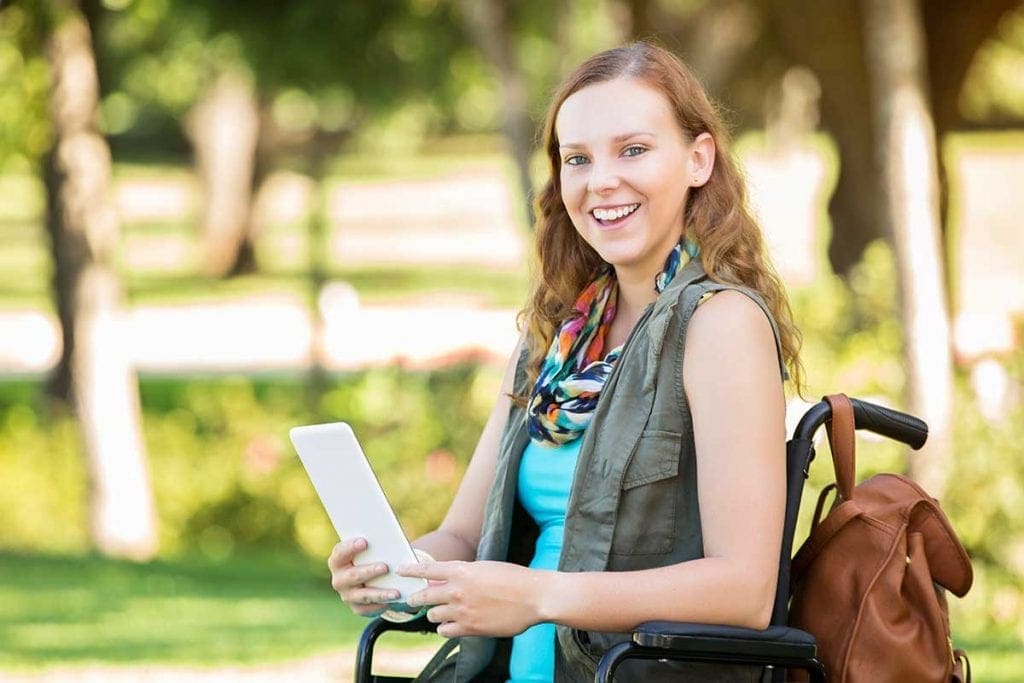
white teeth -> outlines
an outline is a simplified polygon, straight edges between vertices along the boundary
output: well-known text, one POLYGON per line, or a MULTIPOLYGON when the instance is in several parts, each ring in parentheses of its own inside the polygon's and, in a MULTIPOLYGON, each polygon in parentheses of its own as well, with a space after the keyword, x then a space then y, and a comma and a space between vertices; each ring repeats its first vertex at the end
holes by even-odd
POLYGON ((639 203, 621 207, 614 209, 594 209, 593 214, 595 218, 606 221, 615 220, 630 214, 640 206, 639 203))

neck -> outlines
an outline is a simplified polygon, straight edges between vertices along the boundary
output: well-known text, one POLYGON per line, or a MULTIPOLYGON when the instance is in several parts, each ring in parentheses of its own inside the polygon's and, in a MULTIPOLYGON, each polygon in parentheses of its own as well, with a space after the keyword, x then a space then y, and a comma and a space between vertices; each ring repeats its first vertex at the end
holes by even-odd
POLYGON ((623 272, 617 268, 616 275, 618 282, 618 297, 616 318, 620 317, 629 322, 629 328, 639 318, 645 308, 658 298, 658 292, 654 289, 655 275, 623 272))

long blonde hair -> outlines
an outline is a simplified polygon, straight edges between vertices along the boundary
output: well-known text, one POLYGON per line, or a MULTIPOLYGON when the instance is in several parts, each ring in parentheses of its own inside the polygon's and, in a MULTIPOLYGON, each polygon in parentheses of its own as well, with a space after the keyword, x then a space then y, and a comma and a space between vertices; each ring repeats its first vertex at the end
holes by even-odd
POLYGON ((543 127, 543 143, 550 167, 550 176, 536 198, 535 250, 539 269, 530 299, 518 318, 527 335, 529 388, 536 381, 541 364, 561 323, 568 318, 579 294, 605 264, 599 255, 577 233, 562 201, 560 182, 561 157, 555 124, 560 107, 569 96, 587 86, 617 78, 635 78, 663 93, 674 111, 679 126, 690 141, 706 131, 714 140, 717 153, 711 176, 703 186, 691 188, 684 216, 687 234, 698 243, 705 272, 716 282, 743 285, 761 294, 779 327, 783 357, 799 394, 803 383, 803 370, 798 357, 801 342, 783 286, 767 256, 760 227, 747 209, 746 183, 731 154, 731 141, 725 123, 697 78, 681 60, 667 50, 646 42, 636 42, 600 53, 588 59, 563 82, 554 95, 543 127))

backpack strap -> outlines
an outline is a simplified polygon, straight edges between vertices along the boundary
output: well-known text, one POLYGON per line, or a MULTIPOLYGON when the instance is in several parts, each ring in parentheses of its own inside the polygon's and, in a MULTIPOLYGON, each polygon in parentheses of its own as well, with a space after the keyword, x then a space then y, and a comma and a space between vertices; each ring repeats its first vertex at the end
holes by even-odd
POLYGON ((827 544, 840 530, 853 520, 864 515, 862 510, 856 502, 848 502, 836 506, 816 527, 792 560, 791 567, 791 574, 794 580, 798 581, 808 567, 827 544))
POLYGON ((846 394, 834 394, 823 397, 831 405, 832 413, 827 425, 827 433, 833 460, 838 495, 841 501, 851 500, 853 496, 856 469, 855 446, 855 418, 852 404, 846 394))

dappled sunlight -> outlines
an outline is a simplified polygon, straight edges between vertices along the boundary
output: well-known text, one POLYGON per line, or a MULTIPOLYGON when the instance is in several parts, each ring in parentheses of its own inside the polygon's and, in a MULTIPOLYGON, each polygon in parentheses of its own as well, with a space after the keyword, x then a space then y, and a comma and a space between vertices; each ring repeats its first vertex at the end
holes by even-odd
POLYGON ((1016 338, 1012 321, 1005 313, 988 309, 997 308, 1001 302, 997 300, 990 305, 973 305, 955 317, 954 330, 955 348, 963 361, 970 362, 989 353, 1012 353, 1019 345, 1021 340, 1016 338))
POLYGON ((398 361, 420 365, 460 352, 480 355, 492 362, 500 362, 510 354, 516 343, 515 311, 432 306, 418 306, 414 308, 390 307, 360 308, 347 314, 331 315, 326 318, 325 340, 330 367, 349 368, 398 361))
MULTIPOLYGON (((153 372, 189 371, 222 372, 282 369, 301 370, 310 364, 312 332, 309 309, 298 297, 266 296, 217 303, 170 306, 140 306, 122 313, 118 327, 119 345, 139 370, 153 372)), ((399 361, 423 366, 461 353, 499 363, 509 354, 516 343, 515 310, 444 305, 390 306, 361 306, 350 301, 334 301, 328 296, 322 307, 325 325, 325 364, 328 369, 347 370, 399 361)), ((0 313, 0 326, 12 333, 0 336, 0 371, 45 372, 59 356, 59 333, 55 318, 38 313, 0 313)))
MULTIPOLYGON (((987 358, 974 365, 971 372, 971 385, 978 402, 979 411, 985 418, 994 423, 1004 418, 1008 411, 1011 400, 1010 394, 1014 389, 1006 368, 996 360, 992 358, 987 358)), ((1019 400, 1019 396, 1014 398, 1019 400)))
POLYGON ((155 176, 120 179, 115 184, 115 200, 121 216, 124 221, 169 220, 179 220, 184 216, 194 215, 197 207, 199 189, 197 180, 190 174, 174 174, 178 177, 155 176))
POLYGON ((449 264, 462 263, 517 269, 524 263, 527 251, 525 236, 519 228, 512 199, 512 191, 499 168, 470 173, 458 173, 435 179, 412 181, 391 180, 380 182, 338 183, 332 187, 329 214, 340 229, 335 231, 331 246, 332 256, 341 263, 361 262, 390 264, 413 263, 449 264))
POLYGON ((762 224, 767 245, 773 261, 780 274, 790 286, 810 286, 818 275, 820 266, 821 241, 824 236, 820 223, 820 206, 825 197, 825 182, 828 170, 827 160, 819 149, 812 147, 797 148, 782 152, 769 152, 751 149, 742 158, 748 173, 751 205, 762 224))
POLYGON ((0 313, 0 368, 15 372, 42 371, 51 367, 58 359, 60 354, 59 333, 53 316, 36 311, 8 311, 0 313))
POLYGON ((285 368, 302 366, 306 363, 311 336, 308 309, 300 300, 282 296, 263 296, 228 302, 164 307, 148 306, 136 308, 129 313, 135 361, 140 369, 164 371, 179 369, 230 371, 251 368, 285 368))

